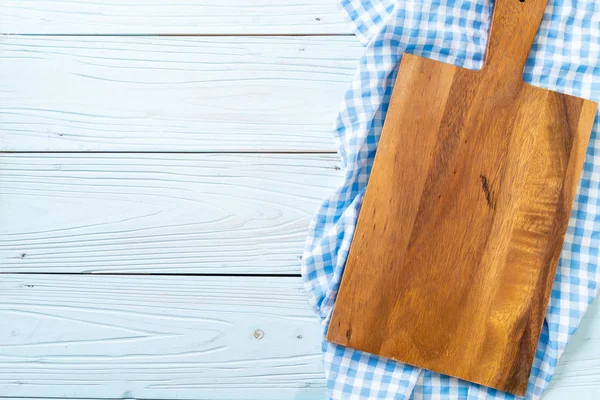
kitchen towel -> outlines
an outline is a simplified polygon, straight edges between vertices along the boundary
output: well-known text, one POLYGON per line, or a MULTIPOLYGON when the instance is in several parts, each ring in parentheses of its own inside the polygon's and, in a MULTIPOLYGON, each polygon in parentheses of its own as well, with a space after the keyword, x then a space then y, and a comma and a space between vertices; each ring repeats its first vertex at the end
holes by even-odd
MULTIPOLYGON (((489 0, 341 0, 341 7, 349 18, 358 38, 366 47, 350 87, 346 93, 333 130, 343 167, 343 182, 319 208, 311 223, 302 263, 302 275, 311 302, 322 321, 325 331, 332 311, 395 79, 401 55, 406 52, 471 69, 482 67, 493 2, 489 0)), ((558 360, 588 307, 598 292, 600 273, 598 269, 598 249, 600 240, 600 121, 597 115, 569 224, 525 399, 539 399, 554 373, 558 360)), ((600 4, 595 0, 550 0, 524 71, 524 80, 536 86, 598 101, 600 97, 600 4)), ((329 396, 334 399, 511 399, 520 397, 324 341, 322 345, 329 396)))

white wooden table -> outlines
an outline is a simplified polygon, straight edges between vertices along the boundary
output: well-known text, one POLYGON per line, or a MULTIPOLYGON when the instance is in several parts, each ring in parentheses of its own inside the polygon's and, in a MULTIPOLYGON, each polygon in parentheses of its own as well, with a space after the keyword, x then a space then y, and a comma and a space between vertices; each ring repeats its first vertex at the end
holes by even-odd
MULTIPOLYGON (((4 0, 0 1, 0 179, 0 398, 157 399, 321 399, 326 397, 320 354, 321 327, 302 293, 298 262, 311 213, 340 180, 339 165, 330 131, 336 111, 363 50, 332 0, 230 0, 226 1, 166 0, 4 0)), ((546 399, 600 399, 600 309, 592 306, 561 361, 546 399)))

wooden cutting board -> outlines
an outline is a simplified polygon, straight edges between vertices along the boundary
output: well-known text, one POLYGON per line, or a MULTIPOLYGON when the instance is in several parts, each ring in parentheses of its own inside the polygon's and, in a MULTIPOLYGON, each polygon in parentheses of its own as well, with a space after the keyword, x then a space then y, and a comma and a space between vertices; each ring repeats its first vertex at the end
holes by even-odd
POLYGON ((329 341, 523 396, 526 389, 597 106, 594 102, 534 87, 522 81, 522 72, 548 0, 496 0, 485 64, 482 70, 474 71, 408 54, 403 56, 327 336, 329 341))

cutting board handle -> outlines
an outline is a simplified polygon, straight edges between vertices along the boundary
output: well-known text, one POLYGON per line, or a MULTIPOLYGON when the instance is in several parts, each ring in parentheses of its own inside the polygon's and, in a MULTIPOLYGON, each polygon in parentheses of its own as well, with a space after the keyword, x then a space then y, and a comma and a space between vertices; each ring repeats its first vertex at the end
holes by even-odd
POLYGON ((541 22, 548 0, 495 0, 494 5, 484 69, 491 66, 506 77, 512 76, 522 80, 522 73, 532 45, 541 22))

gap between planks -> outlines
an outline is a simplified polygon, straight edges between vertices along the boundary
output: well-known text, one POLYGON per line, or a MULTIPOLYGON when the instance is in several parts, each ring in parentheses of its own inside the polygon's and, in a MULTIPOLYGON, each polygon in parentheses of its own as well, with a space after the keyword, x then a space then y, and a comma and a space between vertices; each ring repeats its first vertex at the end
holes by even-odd
POLYGON ((84 155, 93 154, 171 154, 179 155, 208 154, 252 154, 259 155, 263 154, 268 155, 326 155, 337 154, 337 151, 326 151, 318 150, 312 151, 308 150, 290 151, 263 150, 259 151, 245 150, 240 150, 230 151, 226 150, 194 151, 109 151, 64 151, 60 150, 38 151, 6 150, 4 151, 0 151, 0 155, 5 154, 80 154, 84 155))
POLYGON ((149 273, 105 272, 46 272, 26 271, 6 272, 0 271, 0 276, 5 275, 82 275, 105 276, 122 276, 131 277, 154 276, 171 276, 194 277, 243 277, 262 278, 266 277, 283 278, 297 278, 301 277, 301 274, 285 273, 281 274, 271 273, 260 273, 256 274, 246 273, 149 273))
POLYGON ((72 33, 56 34, 38 34, 16 33, 0 33, 0 37, 6 36, 7 37, 205 37, 209 38, 214 37, 251 37, 258 38, 265 37, 265 38, 276 37, 354 37, 355 33, 338 33, 326 34, 320 33, 308 34, 279 34, 275 33, 271 34, 254 34, 250 33, 246 34, 236 34, 232 33, 216 34, 189 34, 167 33, 156 34, 148 33, 124 34, 76 34, 72 33))
MULTIPOLYGON (((20 396, 0 396, 0 399, 21 400, 78 400, 108 400, 105 398, 94 397, 78 398, 53 397, 36 397, 24 396, 26 397, 20 396)), ((146 400, 175 400, 171 399, 161 398, 151 399, 147 398, 146 400)))

